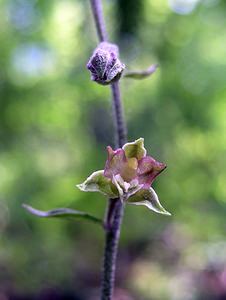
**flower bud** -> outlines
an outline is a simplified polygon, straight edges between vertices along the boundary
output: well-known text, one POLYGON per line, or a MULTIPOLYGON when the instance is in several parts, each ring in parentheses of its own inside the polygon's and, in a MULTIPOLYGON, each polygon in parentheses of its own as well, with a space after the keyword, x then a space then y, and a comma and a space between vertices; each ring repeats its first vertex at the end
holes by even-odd
POLYGON ((88 70, 91 72, 91 80, 98 82, 99 84, 106 85, 116 81, 120 79, 122 73, 125 67, 125 65, 121 63, 118 57, 119 53, 117 45, 106 42, 101 42, 98 46, 94 51, 94 52, 87 65, 88 70))

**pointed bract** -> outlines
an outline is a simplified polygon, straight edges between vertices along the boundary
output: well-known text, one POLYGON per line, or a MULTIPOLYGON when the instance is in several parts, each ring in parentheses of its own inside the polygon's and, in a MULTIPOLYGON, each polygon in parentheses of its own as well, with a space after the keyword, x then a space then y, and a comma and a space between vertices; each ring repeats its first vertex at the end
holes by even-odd
POLYGON ((144 79, 148 77, 153 74, 156 70, 158 66, 157 64, 154 64, 152 65, 146 69, 141 71, 134 71, 128 72, 123 76, 125 77, 135 79, 144 79))

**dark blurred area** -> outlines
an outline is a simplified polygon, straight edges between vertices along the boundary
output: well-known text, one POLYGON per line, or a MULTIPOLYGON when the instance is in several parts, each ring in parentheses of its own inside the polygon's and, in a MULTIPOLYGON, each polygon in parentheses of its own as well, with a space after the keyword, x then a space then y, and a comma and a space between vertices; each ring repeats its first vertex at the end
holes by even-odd
MULTIPOLYGON (((128 70, 144 69, 154 63, 160 64, 157 72, 149 78, 142 81, 122 79, 121 84, 130 142, 143 136, 148 153, 169 166, 156 181, 154 186, 164 207, 172 213, 172 217, 156 215, 144 207, 127 206, 120 241, 115 296, 116 300, 226 300, 226 136, 226 4, 224 0, 121 0, 113 1, 103 0, 106 21, 112 41, 118 41, 121 49, 121 57, 128 70)), ((104 244, 104 235, 100 228, 88 223, 34 218, 21 208, 21 204, 26 203, 43 210, 59 207, 67 207, 86 211, 100 217, 104 215, 106 200, 103 196, 93 193, 83 193, 74 187, 94 171, 104 167, 106 156, 105 146, 113 144, 110 92, 108 88, 93 83, 85 66, 97 42, 96 34, 88 1, 78 0, 0 0, 0 230, 0 300, 52 299, 97 300, 99 293, 101 260, 104 244)))

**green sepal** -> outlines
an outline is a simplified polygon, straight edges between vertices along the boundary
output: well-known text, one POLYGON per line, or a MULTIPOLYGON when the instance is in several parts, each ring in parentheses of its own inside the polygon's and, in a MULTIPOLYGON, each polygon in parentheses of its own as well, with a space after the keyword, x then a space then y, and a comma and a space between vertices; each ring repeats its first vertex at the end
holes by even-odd
POLYGON ((113 184, 110 179, 104 176, 104 170, 100 170, 91 174, 82 184, 78 184, 77 186, 81 191, 90 192, 99 192, 112 199, 120 197, 116 187, 113 184))
POLYGON ((168 215, 172 215, 164 209, 160 203, 160 202, 156 193, 153 188, 150 187, 149 189, 141 189, 136 193, 130 197, 128 198, 127 203, 130 204, 139 205, 143 205, 149 208, 149 209, 161 214, 168 215))
POLYGON ((144 140, 143 138, 139 138, 133 142, 127 143, 124 145, 122 149, 125 151, 125 154, 127 158, 137 158, 137 160, 139 160, 145 156, 146 156, 146 149, 144 147, 144 140))
POLYGON ((66 218, 70 219, 74 218, 79 219, 83 219, 91 221, 98 224, 103 225, 103 221, 100 219, 85 212, 75 210, 67 208, 59 208, 47 211, 44 211, 38 210, 26 204, 23 204, 22 207, 24 208, 30 213, 36 216, 43 218, 66 218))

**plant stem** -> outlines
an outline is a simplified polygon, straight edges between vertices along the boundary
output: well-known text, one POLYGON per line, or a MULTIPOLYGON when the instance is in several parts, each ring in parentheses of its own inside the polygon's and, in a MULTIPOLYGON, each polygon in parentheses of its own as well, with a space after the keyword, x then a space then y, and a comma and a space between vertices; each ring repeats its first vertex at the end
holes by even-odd
POLYGON ((127 137, 127 132, 126 125, 124 119, 123 109, 121 99, 120 93, 119 82, 118 81, 111 84, 112 95, 113 105, 113 115, 115 131, 115 139, 116 139, 115 143, 116 148, 121 147, 126 143, 127 137))
POLYGON ((115 279, 115 275, 116 263, 118 245, 120 234, 120 230, 124 209, 123 205, 120 199, 109 199, 109 208, 111 205, 111 201, 115 201, 114 205, 114 209, 111 221, 110 228, 106 230, 105 244, 105 248, 103 260, 102 280, 101 293, 101 300, 112 300, 115 279))
POLYGON ((103 14, 103 10, 101 0, 90 0, 91 4, 92 11, 94 18, 97 32, 100 42, 107 41, 107 33, 105 24, 103 14))
MULTIPOLYGON (((117 256, 118 244, 120 235, 120 231, 123 215, 124 210, 124 206, 120 199, 109 199, 108 209, 111 215, 111 222, 110 226, 106 227, 105 248, 103 264, 102 277, 101 296, 101 300, 111 300, 113 295, 114 284, 115 278, 116 260, 117 256)), ((123 109, 120 94, 119 82, 111 83, 112 98, 113 116, 115 131, 116 143, 115 147, 122 147, 126 140, 126 125, 124 119, 123 109)), ((107 40, 107 36, 106 27, 104 21, 102 5, 101 0, 90 0, 93 14, 99 39, 101 42, 107 40)))

